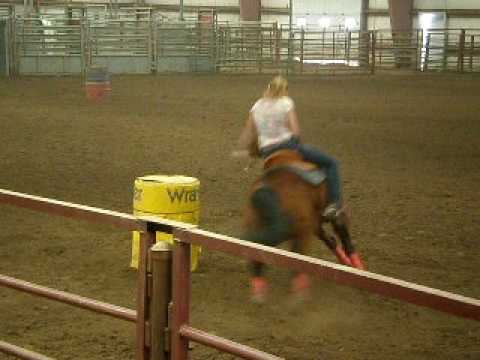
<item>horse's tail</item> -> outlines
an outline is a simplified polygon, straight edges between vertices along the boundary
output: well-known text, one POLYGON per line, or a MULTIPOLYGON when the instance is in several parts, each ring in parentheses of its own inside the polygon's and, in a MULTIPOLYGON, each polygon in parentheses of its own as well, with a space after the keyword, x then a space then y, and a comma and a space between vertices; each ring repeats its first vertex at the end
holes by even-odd
POLYGON ((255 229, 249 229, 248 233, 245 235, 245 239, 264 245, 272 246, 276 246, 287 239, 289 235, 291 227, 291 222, 281 207, 279 196, 272 188, 267 185, 263 185, 253 192, 250 199, 251 205, 257 215, 260 226, 255 229))

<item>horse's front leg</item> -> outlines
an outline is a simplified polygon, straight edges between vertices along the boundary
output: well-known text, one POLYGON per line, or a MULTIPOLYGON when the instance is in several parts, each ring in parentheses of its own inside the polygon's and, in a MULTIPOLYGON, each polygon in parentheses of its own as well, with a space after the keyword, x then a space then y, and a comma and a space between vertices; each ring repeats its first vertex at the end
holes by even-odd
POLYGON ((263 276, 264 264, 260 262, 253 261, 249 263, 250 272, 252 275, 250 280, 250 284, 252 295, 252 301, 259 303, 265 302, 267 296, 268 288, 267 282, 263 276))
POLYGON ((326 232, 324 230, 320 225, 318 233, 318 236, 335 255, 337 257, 337 261, 342 264, 348 266, 352 266, 351 260, 346 254, 342 246, 338 244, 336 239, 333 235, 324 233, 326 232))
POLYGON ((344 249, 353 267, 363 270, 364 266, 358 254, 355 249, 354 245, 351 239, 349 230, 348 229, 348 220, 346 214, 342 212, 332 224, 334 230, 340 239, 342 243, 344 249))

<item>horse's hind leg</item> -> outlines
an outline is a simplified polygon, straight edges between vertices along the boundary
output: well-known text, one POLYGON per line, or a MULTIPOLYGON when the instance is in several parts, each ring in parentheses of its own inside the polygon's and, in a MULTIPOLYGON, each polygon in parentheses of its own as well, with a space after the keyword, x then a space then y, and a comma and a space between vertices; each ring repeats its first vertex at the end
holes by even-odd
POLYGON ((349 230, 348 229, 346 216, 344 213, 341 217, 337 218, 335 222, 332 225, 335 232, 339 237, 345 250, 346 254, 347 254, 352 266, 359 269, 364 269, 363 264, 357 252, 356 251, 351 239, 349 230))
MULTIPOLYGON (((302 300, 307 300, 310 296, 309 290, 311 285, 310 277, 308 274, 299 272, 295 274, 291 282, 291 290, 294 295, 302 300)), ((315 238, 314 234, 306 233, 301 234, 297 234, 297 238, 293 239, 291 251, 297 253, 305 255, 309 252, 311 245, 312 239, 315 238)), ((304 228, 310 228, 310 225, 305 225, 304 228)))
POLYGON ((333 235, 327 234, 325 233, 324 229, 320 226, 318 233, 319 238, 323 241, 330 250, 336 255, 338 262, 344 265, 351 266, 352 266, 351 260, 350 259, 345 253, 342 246, 338 244, 337 243, 336 239, 333 235))

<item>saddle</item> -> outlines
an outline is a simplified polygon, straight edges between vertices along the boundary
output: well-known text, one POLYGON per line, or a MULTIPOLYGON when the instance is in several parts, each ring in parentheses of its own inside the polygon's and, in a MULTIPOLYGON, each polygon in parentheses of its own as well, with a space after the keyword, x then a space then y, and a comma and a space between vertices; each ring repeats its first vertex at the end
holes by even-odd
POLYGON ((299 153, 295 150, 283 149, 275 152, 264 159, 264 176, 267 177, 270 175, 279 171, 286 171, 296 175, 306 182, 314 186, 319 186, 326 178, 326 174, 324 170, 317 167, 315 164, 304 161, 299 153))

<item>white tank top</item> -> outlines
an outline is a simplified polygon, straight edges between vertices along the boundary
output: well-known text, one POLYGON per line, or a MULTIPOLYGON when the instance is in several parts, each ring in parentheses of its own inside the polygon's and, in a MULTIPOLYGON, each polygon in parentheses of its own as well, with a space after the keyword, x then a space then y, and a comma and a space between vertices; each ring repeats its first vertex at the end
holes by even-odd
POLYGON ((294 102, 290 97, 285 96, 278 98, 261 98, 254 104, 250 111, 256 126, 258 137, 258 145, 260 149, 272 145, 280 143, 287 140, 294 135, 288 127, 287 118, 287 113, 294 108, 294 102))

